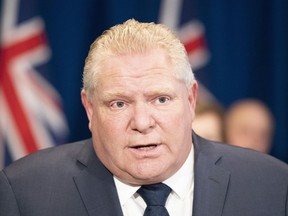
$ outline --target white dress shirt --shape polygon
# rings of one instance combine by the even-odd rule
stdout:
[[[163,182],[170,187],[172,191],[168,197],[166,203],[166,208],[168,211],[170,216],[192,216],[193,202],[194,180],[194,151],[193,144],[188,157],[185,162],[179,170],[172,176],[168,179]],[[114,178],[116,187],[122,210],[124,216],[143,216],[146,204],[142,197],[135,192],[141,187],[139,186],[133,186],[125,184],[115,177]]]

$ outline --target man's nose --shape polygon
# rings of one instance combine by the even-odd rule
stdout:
[[[131,126],[132,130],[137,131],[144,134],[149,132],[151,129],[155,127],[155,120],[152,114],[152,109],[153,108],[149,107],[149,104],[143,103],[135,105],[135,106],[133,110],[131,121]]]

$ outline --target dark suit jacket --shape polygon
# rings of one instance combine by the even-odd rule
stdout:
[[[71,144],[44,150],[24,158],[9,166],[0,173],[0,216],[93,216],[113,216],[122,215],[121,209],[112,175],[102,164],[94,153],[91,139]],[[193,140],[195,151],[195,183],[193,216],[288,216],[287,196],[288,192],[288,170],[287,165],[269,156],[257,152],[216,143],[205,140],[193,134]]]

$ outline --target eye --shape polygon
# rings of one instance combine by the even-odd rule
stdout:
[[[170,98],[166,96],[160,96],[162,97],[158,97],[156,100],[156,103],[160,104],[164,104],[170,101]]]
[[[120,109],[124,107],[125,106],[125,102],[123,101],[114,101],[116,102],[112,102],[110,106],[114,109]]]

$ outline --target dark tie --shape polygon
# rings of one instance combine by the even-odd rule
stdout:
[[[166,185],[162,183],[156,183],[158,184],[144,185],[136,192],[143,198],[146,203],[147,206],[144,213],[144,216],[169,216],[169,214],[165,206],[166,201],[171,191],[171,188]]]

